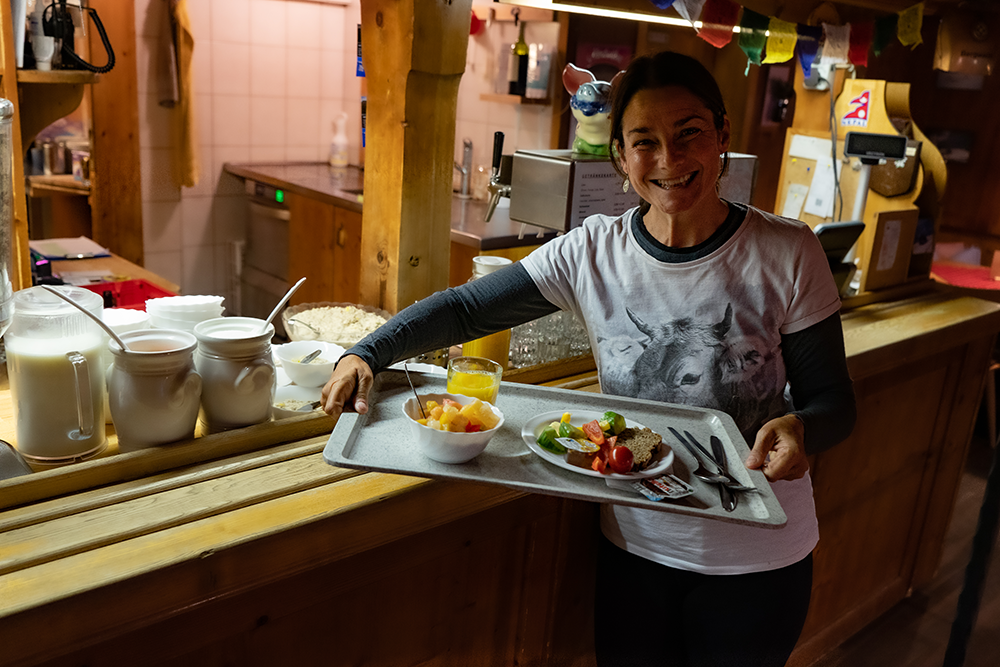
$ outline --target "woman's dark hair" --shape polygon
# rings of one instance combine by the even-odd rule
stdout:
[[[635,94],[643,90],[675,86],[683,87],[699,98],[712,113],[715,127],[720,131],[724,128],[725,118],[727,114],[722,94],[713,76],[705,66],[692,57],[675,52],[666,51],[651,55],[641,56],[632,61],[624,72],[612,82],[610,119],[610,141],[613,152],[620,146],[624,146],[623,119],[625,111]],[[615,169],[621,176],[626,177],[617,157],[611,161]],[[728,165],[728,157],[726,155],[720,175],[724,173]]]

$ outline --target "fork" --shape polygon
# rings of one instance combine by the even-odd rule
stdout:
[[[712,456],[687,432],[687,439],[671,426],[667,428],[695,458],[698,464],[698,468],[692,472],[694,476],[706,482],[725,484],[731,491],[754,492],[759,490],[755,487],[741,484],[732,477],[721,473],[721,468]],[[704,459],[715,467],[714,472],[705,466]]]

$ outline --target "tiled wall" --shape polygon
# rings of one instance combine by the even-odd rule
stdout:
[[[248,209],[240,180],[221,172],[224,162],[326,161],[333,132],[333,120],[341,110],[347,111],[352,163],[357,160],[360,141],[360,86],[355,74],[357,27],[360,17],[360,0],[345,0],[343,6],[299,0],[190,0],[187,4],[194,36],[194,86],[201,179],[194,188],[179,188],[172,177],[177,145],[174,112],[159,105],[165,83],[160,65],[167,50],[169,27],[164,0],[135,0],[136,15],[145,267],[181,285],[182,292],[232,295],[234,243],[242,240]],[[503,45],[517,38],[512,23],[498,23],[470,39],[467,68],[459,93],[456,159],[461,159],[461,137],[473,139],[475,163],[489,165],[494,130],[506,132],[505,153],[518,148],[548,148],[552,109],[547,106],[520,106],[481,101],[478,94],[492,91],[496,62]],[[533,40],[530,23],[527,38]]]

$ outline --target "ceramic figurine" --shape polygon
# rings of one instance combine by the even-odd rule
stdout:
[[[609,155],[609,119],[611,82],[597,81],[592,72],[568,63],[563,71],[562,78],[565,89],[572,95],[570,105],[577,124],[572,148],[573,152],[598,155]]]

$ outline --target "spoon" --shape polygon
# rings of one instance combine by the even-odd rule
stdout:
[[[42,285],[43,288],[63,300],[71,304],[93,320],[121,347],[124,352],[129,353],[133,352],[115,331],[100,318],[93,314],[70,297],[48,285]]]
[[[267,327],[278,313],[285,305],[290,298],[306,279],[306,277],[302,277],[291,287],[281,299],[266,319],[261,329],[262,334],[266,329]]]
[[[317,328],[301,320],[293,318],[288,319],[289,324],[301,325],[309,329],[314,333],[318,335],[321,332]]]
[[[428,419],[426,415],[411,379],[409,375],[408,369],[405,360],[403,363],[404,372],[406,376],[408,382],[413,393],[419,409],[421,414],[424,419]]]
[[[705,466],[702,458],[686,439],[674,428],[668,427],[671,432],[692,455],[696,460],[698,468],[692,471],[692,475],[708,483],[719,484],[724,484],[730,489],[736,491],[757,491],[756,487],[748,486],[737,483],[727,476],[715,473]]]
[[[297,363],[308,364],[315,359],[322,353],[322,349],[318,349],[314,351],[301,358]]]

